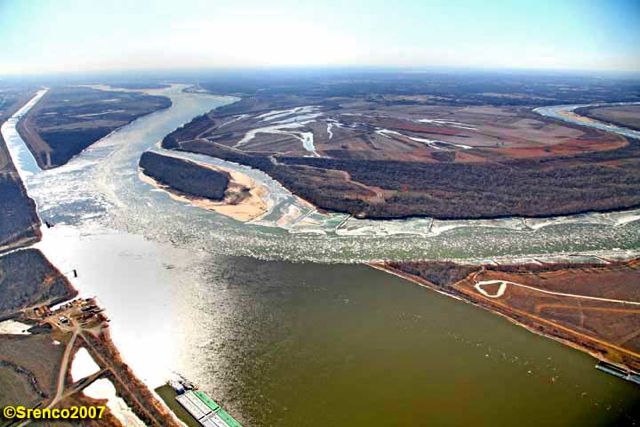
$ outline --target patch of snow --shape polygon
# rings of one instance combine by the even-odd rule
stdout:
[[[454,121],[451,121],[439,119],[419,119],[418,122],[423,123],[430,123],[438,125],[445,125],[468,130],[475,130],[478,128],[466,124]]]
[[[295,129],[303,126],[306,123],[291,123],[289,124],[268,126],[260,128],[252,129],[247,132],[242,139],[235,144],[234,147],[239,147],[249,142],[259,133],[287,134],[291,134],[285,129]]]
[[[115,113],[125,112],[125,110],[107,110],[107,111],[95,113],[91,113],[81,114],[75,115],[75,117],[81,117],[79,118],[90,117],[94,117],[108,114]]]
[[[307,121],[291,123],[280,124],[254,129],[247,132],[243,138],[234,145],[236,148],[248,143],[259,133],[265,133],[289,135],[302,142],[304,150],[311,152],[315,156],[319,156],[315,149],[312,132],[300,132],[292,131],[312,122],[314,120]]]
[[[71,375],[74,382],[93,374],[99,371],[100,367],[96,364],[94,360],[84,347],[78,350],[73,359],[71,369]]]
[[[276,121],[273,123],[278,124],[284,124],[304,121],[308,121],[306,122],[312,121],[318,117],[322,116],[324,114],[322,113],[308,113],[310,114],[306,114],[298,115],[281,120]]]
[[[262,114],[257,116],[258,119],[262,119],[262,121],[272,121],[281,118],[289,116],[295,114],[307,114],[313,112],[319,108],[318,106],[302,106],[284,110],[273,110],[267,113]]]
[[[445,149],[440,145],[447,145],[456,147],[464,149],[468,149],[472,148],[471,146],[443,141],[416,137],[412,137],[393,130],[385,129],[379,129],[374,132],[388,138],[392,135],[401,136],[409,139],[413,141],[427,144],[429,147],[440,150]]]
[[[302,141],[304,149],[312,153],[314,156],[319,157],[318,153],[316,151],[314,144],[314,137],[312,132],[300,132],[300,140]],[[296,135],[292,133],[294,136]]]
[[[382,136],[389,137],[389,135],[406,136],[399,132],[391,130],[385,129],[379,129],[374,132]]]
[[[25,335],[30,335],[26,331],[32,326],[17,321],[11,320],[7,320],[0,323],[0,334]]]
[[[330,122],[328,122],[327,125],[327,130],[328,138],[331,139],[332,139],[333,135],[332,128],[334,125],[334,123]]]
[[[83,390],[83,394],[91,398],[98,399],[107,399],[107,406],[111,412],[124,426],[145,427],[145,425],[135,414],[122,398],[117,396],[115,388],[111,382],[111,381],[105,378],[100,378]]]
[[[227,125],[245,118],[250,116],[246,114],[242,114],[240,115],[236,116],[230,120],[227,121],[219,125],[218,128],[220,128]]]
[[[414,137],[410,137],[406,136],[410,139],[417,142],[421,142],[425,143],[431,147],[435,149],[444,149],[437,145],[447,145],[457,147],[463,149],[471,149],[472,147],[467,145],[454,143],[438,140],[434,140],[422,138]]]

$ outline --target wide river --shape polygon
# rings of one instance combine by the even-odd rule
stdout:
[[[29,104],[2,127],[2,132],[42,218],[56,224],[37,246],[64,272],[77,269],[80,277],[71,280],[84,296],[96,296],[107,309],[114,340],[135,372],[152,387],[161,384],[174,370],[193,380],[247,426],[563,425],[618,425],[640,419],[640,389],[594,369],[593,358],[531,333],[479,308],[436,294],[395,277],[352,262],[379,259],[450,258],[476,260],[503,257],[522,259],[534,257],[587,259],[597,255],[628,257],[640,248],[640,213],[636,211],[541,220],[459,221],[358,221],[339,215],[318,215],[261,172],[217,160],[196,158],[242,170],[270,188],[273,210],[253,224],[241,224],[217,214],[177,202],[138,179],[137,161],[144,150],[158,149],[160,138],[197,115],[229,102],[230,98],[182,92],[183,85],[151,92],[171,97],[172,108],[146,116],[108,136],[59,169],[40,171],[14,127]]]

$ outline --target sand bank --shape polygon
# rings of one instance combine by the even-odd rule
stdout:
[[[216,201],[183,193],[159,182],[140,171],[138,176],[145,182],[168,193],[173,199],[205,209],[211,210],[241,222],[247,222],[255,219],[265,214],[270,208],[267,198],[268,191],[266,187],[257,183],[247,175],[228,168],[198,163],[200,165],[221,172],[229,173],[230,181],[223,201]]]

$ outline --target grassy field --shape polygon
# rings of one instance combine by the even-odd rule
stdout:
[[[47,334],[38,334],[36,335],[0,335],[0,384],[5,385],[9,388],[0,387],[0,402],[31,406],[44,398],[52,397],[55,392],[58,373],[65,345],[60,344],[56,345],[51,335]],[[5,390],[13,390],[6,393]]]
[[[22,375],[12,368],[7,366],[2,366],[0,361],[0,406],[13,405],[18,402],[29,403],[37,401],[39,396],[35,391],[28,378],[26,375]],[[0,342],[2,341],[2,337],[0,335]]]

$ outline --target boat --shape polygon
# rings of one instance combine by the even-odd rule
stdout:
[[[177,394],[175,399],[198,423],[204,427],[242,427],[242,425],[236,420],[204,392],[198,389],[196,385],[179,374],[177,379],[171,380],[167,382]]]
[[[599,370],[615,376],[617,377],[634,383],[640,385],[640,376],[639,374],[621,367],[604,361],[601,361],[596,364],[595,368]]]

